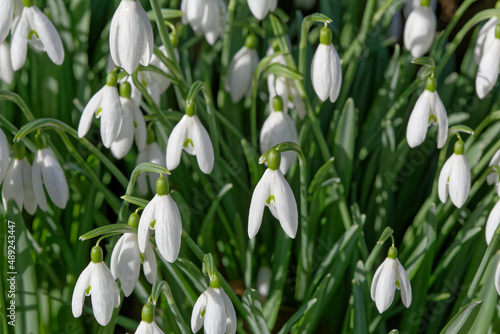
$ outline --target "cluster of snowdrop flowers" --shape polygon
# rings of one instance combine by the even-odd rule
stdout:
[[[313,87],[320,100],[325,101],[329,98],[332,103],[336,101],[339,95],[342,81],[342,70],[339,56],[335,48],[332,43],[332,31],[325,26],[320,30],[320,43],[313,57],[311,65],[311,78]]]
[[[227,10],[227,6],[223,0],[182,0],[181,5],[181,9],[183,13],[182,22],[185,25],[189,23],[196,34],[199,35],[203,34],[210,45],[214,45],[218,38],[223,36],[224,34]]]
[[[417,7],[414,7],[407,19],[404,31],[404,44],[414,58],[417,58],[422,56],[428,52],[433,42],[436,30],[436,17],[434,12],[430,5],[430,0],[421,0],[421,5]]]
[[[227,75],[225,81],[225,89],[230,95],[233,103],[237,103],[244,97],[250,95],[252,82],[255,71],[259,62],[259,57],[256,48],[256,43],[257,41],[255,35],[252,34],[246,37],[244,45],[234,56],[229,66]]]
[[[13,200],[21,212],[23,208],[29,213],[33,215],[38,207],[45,212],[48,208],[45,190],[55,206],[64,209],[69,198],[69,191],[66,179],[62,168],[52,152],[48,149],[43,135],[37,133],[35,142],[37,148],[32,167],[26,157],[26,151],[25,144],[17,141],[13,143],[13,155],[9,162],[10,149],[5,134],[0,129],[0,183],[3,179],[2,198],[5,210],[7,210],[9,201]]]
[[[251,200],[248,221],[248,234],[250,239],[253,239],[259,230],[261,225],[265,206],[269,208],[274,217],[278,219],[285,233],[291,238],[295,238],[298,226],[298,213],[297,206],[293,192],[280,169],[281,157],[281,153],[274,149],[267,154],[267,162],[268,168],[264,173],[254,190]]]
[[[478,64],[478,71],[476,77],[475,83],[477,95],[481,99],[485,97],[493,88],[497,82],[500,68],[500,24],[497,17],[493,17],[483,26],[479,33],[474,51],[475,60]],[[497,7],[500,8],[500,3],[497,3]]]
[[[448,135],[448,120],[445,107],[436,90],[437,83],[435,78],[432,76],[427,79],[425,90],[418,99],[409,118],[407,129],[407,141],[410,147],[414,148],[422,144],[426,137],[427,129],[430,124],[438,124],[437,148],[442,148],[446,143]]]
[[[191,319],[191,328],[194,333],[198,332],[204,326],[204,333],[209,334],[235,334],[237,328],[236,313],[233,304],[224,290],[221,285],[219,275],[213,261],[212,254],[204,255],[204,267],[210,279],[210,285],[197,300],[193,308]]]
[[[448,197],[448,193],[452,202],[457,208],[461,208],[467,200],[471,185],[471,174],[470,167],[464,153],[464,144],[460,137],[454,146],[454,152],[448,159],[443,166],[440,173],[438,181],[438,195],[441,202],[445,203]]]
[[[412,294],[411,285],[406,271],[397,258],[398,253],[396,248],[393,244],[388,251],[388,255],[384,262],[379,266],[374,276],[371,287],[371,298],[376,304],[377,309],[381,314],[389,308],[393,301],[396,289],[401,290],[401,298],[404,306],[408,308],[411,304],[412,300]]]
[[[254,17],[258,19],[258,20],[262,20],[266,17],[268,13],[273,11],[277,9],[278,0],[247,0],[248,5]]]

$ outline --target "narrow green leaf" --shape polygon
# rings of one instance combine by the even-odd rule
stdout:
[[[293,80],[303,80],[303,77],[297,72],[281,64],[277,63],[271,63],[265,70],[263,76],[266,77],[271,74]]]
[[[164,20],[170,20],[182,17],[183,15],[182,11],[181,10],[165,8],[162,8],[161,11],[162,16]],[[147,12],[147,13],[149,20],[154,22],[156,19],[155,13],[151,10]]]
[[[149,200],[144,199],[132,196],[124,195],[120,197],[129,203],[130,203],[139,207],[144,208],[146,207],[149,202]]]
[[[249,288],[244,291],[242,300],[243,306],[247,311],[250,316],[249,323],[250,328],[252,333],[259,334],[267,334],[271,332],[267,329],[267,325],[263,315],[262,308],[260,301],[260,296],[258,292],[254,289]]]
[[[349,98],[346,102],[340,116],[335,133],[333,154],[335,158],[335,165],[343,186],[345,193],[348,194],[353,168],[353,163],[356,134],[356,115],[354,102],[352,98]]]
[[[462,308],[450,321],[441,332],[441,334],[462,334],[470,333],[471,327],[481,308],[482,300],[477,302],[472,302]]]
[[[79,239],[83,241],[96,237],[104,235],[110,235],[128,233],[137,233],[137,229],[129,225],[125,224],[111,224],[94,229],[80,236]]]
[[[300,320],[307,315],[307,312],[313,307],[317,300],[316,298],[313,298],[306,303],[301,306],[293,315],[283,326],[277,334],[282,334],[289,333],[289,332],[294,325]]]

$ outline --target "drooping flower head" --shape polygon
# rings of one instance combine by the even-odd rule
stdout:
[[[246,38],[244,46],[235,54],[229,66],[225,82],[225,90],[230,93],[232,101],[235,103],[239,102],[244,96],[248,96],[251,91],[252,80],[259,61],[259,57],[255,47],[257,42],[255,35],[251,34]]]
[[[259,19],[257,20],[262,20],[266,17],[268,13],[273,11],[277,9],[278,0],[247,0],[248,5],[251,11],[255,18]]]
[[[153,53],[154,39],[152,28],[148,17],[140,2],[135,0],[122,0],[114,14],[111,22],[109,40],[111,57],[116,65],[122,67],[127,73],[132,74],[137,68],[139,63],[145,66],[149,65]]]
[[[186,151],[189,155],[195,155],[200,169],[204,174],[210,174],[214,165],[214,153],[212,143],[208,133],[201,123],[195,113],[196,109],[196,105],[194,101],[186,104],[186,113],[172,131],[168,140],[166,155],[166,165],[169,170],[173,170],[179,165],[182,151]]]
[[[332,43],[332,33],[330,29],[325,27],[320,30],[320,43],[313,57],[311,65],[311,78],[314,89],[319,98],[323,101],[325,101],[329,98],[332,103],[336,101],[339,95],[342,82],[342,70],[339,56]]]
[[[412,57],[416,58],[421,57],[428,52],[433,42],[436,30],[436,17],[434,12],[430,6],[430,0],[421,0],[421,6],[414,8],[406,20],[404,32],[404,45],[411,53]]]
[[[285,233],[291,238],[295,238],[298,225],[298,213],[297,206],[293,192],[280,169],[281,156],[278,151],[272,150],[269,154],[267,161],[268,167],[261,179],[256,186],[252,197],[249,211],[248,226],[248,234],[250,239],[253,239],[259,230],[261,225],[265,205],[269,208],[274,217],[278,219]]]
[[[154,321],[155,306],[149,302],[143,306],[141,317],[141,322],[136,330],[135,334],[165,334]]]
[[[160,253],[167,261],[172,263],[176,261],[180,250],[182,230],[182,224],[179,210],[175,202],[169,194],[167,180],[161,175],[156,182],[156,189],[157,193],[145,208],[139,222],[138,231],[138,241],[139,251],[144,254],[149,243],[150,230],[154,230],[156,244]]]
[[[3,59],[0,63],[0,80],[1,80],[8,84],[11,84],[13,80],[14,72],[11,60],[10,47],[9,42],[5,41],[1,43],[0,44],[0,59]]]
[[[91,296],[92,307],[95,318],[100,325],[105,326],[109,323],[113,313],[113,308],[117,308],[120,304],[120,294],[118,286],[109,269],[103,261],[103,253],[101,247],[97,245],[92,248],[91,255],[91,261],[80,275],[76,283],[72,299],[72,312],[75,317],[81,317],[84,301],[86,296]]]
[[[445,107],[436,90],[436,79],[433,77],[429,77],[426,84],[426,88],[417,101],[409,118],[407,129],[407,141],[409,146],[413,148],[422,144],[426,137],[428,126],[432,124],[438,124],[437,148],[442,148],[446,143],[448,135],[448,120]]]
[[[484,38],[484,42],[482,46],[482,50],[479,61],[479,65],[475,83],[477,95],[481,99],[485,97],[493,88],[497,82],[500,69],[500,23],[495,26],[495,29],[490,29],[486,31],[487,36]]]
[[[14,71],[21,69],[26,61],[28,41],[38,52],[46,52],[53,63],[60,66],[64,60],[64,50],[62,41],[56,29],[52,23],[40,10],[34,3],[34,1],[25,1],[32,5],[24,7],[20,16],[15,19],[12,26],[11,51],[11,60]]]
[[[449,194],[452,202],[457,208],[461,208],[466,201],[471,187],[471,174],[470,167],[464,153],[464,144],[462,140],[458,140],[454,146],[454,153],[448,159],[443,166],[438,179],[438,195],[442,203],[445,203]]]
[[[500,201],[497,201],[497,202],[491,211],[489,215],[486,223],[485,232],[485,236],[487,245],[489,245],[498,226],[500,222]]]
[[[393,245],[388,252],[388,256],[384,262],[379,266],[374,276],[371,287],[371,298],[376,304],[378,310],[381,314],[389,308],[393,301],[396,289],[401,290],[401,298],[403,303],[407,308],[411,305],[412,299],[412,294],[411,285],[406,271],[397,258],[397,250]]]
[[[196,34],[199,35],[203,34],[210,45],[214,45],[218,38],[223,36],[224,34],[227,10],[227,6],[223,0],[182,0],[181,9],[184,15],[182,20],[183,24],[189,23]]]

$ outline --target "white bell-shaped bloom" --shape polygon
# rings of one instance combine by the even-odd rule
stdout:
[[[237,323],[235,310],[231,301],[225,292],[222,287],[218,288],[209,287],[197,300],[193,308],[191,320],[191,328],[194,333],[198,332],[203,326],[205,334],[232,334],[236,333]]]
[[[448,135],[448,120],[445,107],[436,90],[436,79],[430,77],[427,81],[427,87],[418,99],[413,109],[408,122],[406,134],[408,145],[413,148],[422,144],[426,137],[428,126],[432,124],[438,124],[437,147],[442,148],[446,143]]]
[[[237,103],[245,96],[249,96],[251,92],[251,88],[253,77],[259,61],[259,57],[255,48],[256,38],[254,35],[250,35],[245,39],[245,44],[234,56],[228,68],[227,75],[225,81],[225,90],[230,93],[233,103]]]
[[[54,25],[40,10],[36,5],[29,7],[24,7],[20,16],[15,19],[12,27],[11,50],[11,60],[14,71],[21,69],[26,61],[28,41],[38,51],[47,53],[52,62],[57,65],[61,65],[64,60],[64,50],[62,41]]]
[[[135,138],[136,145],[139,151],[143,150],[146,144],[147,129],[144,117],[138,105],[130,98],[131,90],[131,85],[127,82],[125,82],[120,85],[120,93],[121,95],[120,100],[122,113],[121,126],[117,136],[111,145],[110,149],[115,158],[120,159],[124,157],[129,151]]]
[[[184,24],[189,23],[197,35],[203,34],[210,45],[214,45],[218,38],[223,36],[224,34],[227,10],[227,6],[223,0],[182,0],[181,9],[184,15],[183,22]]]
[[[260,136],[260,149],[262,154],[263,154],[272,147],[283,142],[293,142],[298,144],[298,136],[295,124],[289,115],[283,111],[283,105],[281,99],[278,97],[274,97],[274,109],[265,121],[262,128]],[[281,160],[280,169],[283,174],[286,174],[290,166],[296,162],[297,158],[297,153],[293,151],[286,151],[281,154]]]
[[[500,260],[499,262],[496,269],[495,276],[495,286],[498,294],[500,295]]]
[[[493,208],[490,213],[488,217],[485,229],[485,233],[486,243],[489,245],[494,234],[500,222],[500,201],[498,201]]]
[[[95,318],[100,325],[105,326],[109,323],[113,313],[113,308],[117,308],[120,304],[120,294],[118,286],[109,269],[102,260],[102,249],[98,246],[93,246],[91,254],[91,261],[80,275],[76,283],[72,299],[72,312],[75,317],[79,317],[82,313],[83,304],[86,296],[91,296],[92,307]]]
[[[47,211],[47,201],[44,190],[44,187],[53,203],[59,208],[64,209],[69,198],[69,189],[63,169],[54,155],[47,147],[43,148],[40,146],[35,155],[33,163],[32,174],[33,189],[38,205],[43,211]]]
[[[434,11],[428,6],[421,6],[414,9],[410,14],[405,24],[404,35],[404,45],[411,53],[412,57],[416,58],[421,57],[428,52],[433,42],[436,30],[436,17]]]
[[[140,2],[135,0],[122,0],[114,14],[111,22],[109,40],[111,57],[116,65],[122,67],[127,73],[132,74],[137,68],[139,63],[145,66],[149,65],[153,53],[154,39],[152,28],[148,17]]]
[[[478,70],[475,81],[476,91],[479,98],[482,99],[492,90],[496,83],[498,78],[500,66],[500,24],[497,24],[494,29],[489,29],[487,32],[489,37],[485,38],[479,62]]]
[[[0,44],[0,60],[1,58],[0,67],[0,79],[8,84],[11,84],[13,80],[14,72],[12,65],[10,51],[10,47],[9,42],[5,41]]]
[[[14,142],[13,153],[14,151],[13,157],[10,162],[4,176],[2,191],[2,199],[5,210],[7,210],[9,201],[14,200],[21,212],[23,208],[32,215],[36,212],[37,206],[37,201],[33,191],[32,172],[32,168],[25,156],[25,147],[23,142]]]
[[[113,250],[111,257],[110,269],[112,274],[115,279],[120,279],[121,287],[126,297],[130,296],[134,289],[139,277],[141,262],[143,266],[144,275],[149,283],[154,284],[156,280],[157,272],[157,266],[156,257],[153,248],[149,242],[146,243],[145,252],[142,254],[139,249],[138,242],[138,236],[134,233],[125,233],[118,241]]]
[[[261,179],[256,186],[253,193],[249,210],[248,227],[248,234],[250,239],[253,239],[259,230],[261,225],[265,206],[268,206],[274,217],[278,219],[285,233],[291,238],[295,238],[298,226],[298,213],[296,201],[292,190],[279,168],[280,162],[279,152],[272,150],[268,159],[268,164],[269,168],[265,171]]]
[[[257,274],[257,283],[256,281],[257,288],[257,292],[258,290],[260,296],[266,299],[268,295],[270,290],[270,287],[273,276],[271,268],[267,266],[263,266],[265,267],[260,267]]]
[[[8,141],[6,136],[2,129],[0,129],[0,184],[1,184],[5,176],[7,170],[9,166],[10,158],[10,149]]]
[[[492,17],[483,25],[478,34],[474,50],[474,58],[475,62],[479,65],[481,59],[486,45],[490,45],[495,37],[495,27],[500,23],[497,17]]]
[[[182,151],[185,150],[188,154],[196,156],[199,167],[203,173],[208,174],[212,171],[214,163],[214,153],[212,143],[208,133],[201,123],[199,119],[194,113],[188,112],[188,107],[186,107],[186,113],[172,131],[168,140],[166,155],[166,165],[168,170],[173,170],[179,165]],[[194,106],[194,101],[191,105]]]
[[[156,185],[157,193],[145,208],[139,222],[138,231],[138,245],[141,253],[146,253],[146,248],[149,243],[150,230],[154,230],[156,243],[160,253],[166,260],[172,263],[176,261],[180,250],[182,230],[182,225],[180,213],[178,207],[166,190],[166,181],[164,177],[160,177],[157,181]]]
[[[266,17],[268,13],[273,11],[277,9],[278,0],[247,0],[248,5],[251,11],[255,18],[259,19],[257,20],[262,20]]]
[[[135,332],[135,334],[164,334],[164,333],[154,321],[150,323],[149,323],[145,321],[141,321]]]
[[[340,92],[342,81],[342,70],[339,55],[331,42],[332,38],[332,31],[328,28],[325,27],[321,29],[320,38],[320,43],[313,57],[311,65],[311,78],[314,89],[319,98],[323,101],[325,101],[329,98],[332,103],[336,101]]]
[[[14,11],[16,3],[16,0],[1,0],[0,3],[0,43],[4,42],[10,31],[14,15]],[[0,58],[3,60],[5,57]]]
[[[160,96],[167,90],[171,83],[171,80],[166,76],[158,73],[145,71],[140,74],[144,74],[148,77],[147,82],[154,82],[157,84]],[[150,64],[156,67],[171,77],[172,74],[167,66],[159,59],[154,53],[150,63]],[[158,48],[168,60],[169,58],[166,49],[164,45],[163,45]],[[177,49],[174,49],[174,51],[177,62],[179,62],[180,57]]]
[[[299,8],[306,10],[310,10],[315,6],[316,2],[316,0],[294,0],[294,5]]]
[[[79,138],[84,137],[90,128],[91,123],[94,115],[95,114],[97,118],[101,118],[100,132],[103,144],[106,148],[109,148],[117,136],[121,125],[122,113],[115,73],[113,71],[107,75],[107,84],[93,96],[89,101],[83,111],[78,128],[78,134]]]
[[[164,152],[155,141],[154,135],[154,131],[150,128],[148,131],[148,138],[147,143],[144,149],[139,151],[137,158],[136,164],[138,165],[144,162],[149,162],[154,163],[166,168],[166,160]],[[158,173],[148,172],[146,173],[141,173],[138,177],[136,183],[138,189],[140,193],[144,194],[144,195],[148,193],[148,183],[150,191],[155,193],[156,181],[160,175]]]
[[[441,202],[445,203],[449,194],[452,202],[457,208],[461,208],[466,201],[471,187],[471,173],[469,164],[463,152],[463,142],[459,141],[455,144],[455,153],[450,156],[443,166],[438,179],[438,195]]]
[[[395,247],[391,247],[388,256],[382,264],[378,268],[374,276],[371,287],[371,299],[375,302],[379,313],[382,313],[389,308],[393,301],[396,289],[401,290],[401,298],[403,303],[407,308],[411,305],[412,297],[411,285],[406,271],[397,258],[397,251],[395,251]]]
[[[490,185],[494,185],[496,186],[497,194],[499,194],[500,196],[500,184],[498,176],[498,175],[497,171],[493,172],[487,176],[487,183]],[[498,166],[500,169],[500,149],[495,152],[489,163],[489,167],[494,166]]]

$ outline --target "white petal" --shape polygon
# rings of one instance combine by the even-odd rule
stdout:
[[[155,196],[148,204],[145,208],[140,218],[138,226],[138,244],[140,252],[143,253],[145,252],[146,246],[149,241],[149,235],[150,225],[155,219],[155,213],[156,209],[155,205],[158,195]]]
[[[130,233],[125,233],[123,237],[123,242],[117,261],[117,276],[113,275],[116,278],[120,278],[121,286],[125,296],[131,296],[139,277],[141,261],[138,248],[137,235]]]
[[[118,260],[125,237],[125,234],[121,236],[116,244],[113,249],[111,256],[110,266],[110,270],[114,278],[117,279],[119,278],[118,273]]]
[[[450,173],[449,182],[449,194],[451,199],[453,203],[456,207],[461,208],[466,201],[470,190],[471,184],[471,173],[470,168],[465,155],[456,155],[455,162],[452,166]]]
[[[267,15],[269,11],[269,0],[247,0],[250,10],[255,17],[259,20],[263,20]]]
[[[168,140],[167,148],[166,153],[166,163],[167,169],[171,171],[175,169],[179,165],[184,142],[186,141],[187,130],[186,125],[189,116],[184,115],[177,125],[173,129]]]
[[[142,17],[138,15],[137,8],[137,1],[122,1],[119,6],[123,7],[120,13],[117,41],[118,51],[121,64],[125,71],[130,74],[134,73],[140,61],[146,45],[146,41],[142,35],[143,30]]]
[[[214,153],[212,143],[210,137],[208,133],[201,123],[198,117],[195,115],[192,117],[193,121],[191,124],[191,129],[187,130],[192,136],[193,145],[196,155],[198,164],[202,172],[206,174],[210,174],[213,168],[214,164]]]
[[[396,278],[396,275],[393,262],[394,260],[387,258],[382,265],[383,267],[378,280],[375,293],[375,300],[378,311],[382,313],[387,310],[393,301],[396,288],[395,282]]]
[[[47,201],[43,187],[42,175],[43,157],[42,151],[38,150],[35,155],[32,168],[32,177],[33,191],[37,202],[39,206],[42,211],[47,211]]]
[[[25,10],[22,11],[21,17],[14,21],[12,30],[11,45],[11,58],[13,70],[16,71],[20,69],[24,66],[26,60],[27,52],[28,36],[30,29],[26,17]]]
[[[333,72],[333,66],[332,51],[333,45],[328,45],[320,44],[317,49],[313,57],[311,65],[311,78],[314,90],[318,96],[322,101],[326,101],[330,96],[332,89],[333,82],[335,78],[332,76]]]
[[[258,63],[258,55],[256,49],[249,49],[244,45],[234,56],[229,67],[226,82],[225,89],[230,93],[233,103],[237,103],[239,101],[250,92],[253,77],[256,67],[256,63]]]
[[[233,305],[230,299],[221,286],[220,293],[223,299],[225,307],[225,311],[227,319],[226,324],[226,334],[232,334],[236,333],[237,326],[237,322],[236,313]]]
[[[372,281],[370,292],[371,299],[374,301],[376,300],[376,294],[378,282],[384,266],[385,260],[377,269],[375,273],[374,277]]]
[[[409,146],[413,148],[422,144],[425,139],[429,122],[429,118],[431,111],[431,101],[435,98],[429,90],[425,90],[418,99],[413,109],[408,122],[407,131],[407,141]]]
[[[436,29],[436,17],[433,11],[430,7],[418,7],[412,11],[407,20],[405,25],[404,36],[404,43],[406,48],[411,51],[412,57],[417,58],[423,56],[430,48],[433,42]]]
[[[330,100],[333,104],[337,99],[340,92],[342,81],[342,70],[339,56],[335,48],[331,44],[330,53],[330,57],[332,62],[331,73],[333,80],[330,93]]]
[[[11,26],[13,18],[14,8],[14,4],[16,3],[12,0],[2,0],[4,1],[0,1],[0,43],[4,42],[10,31]]]
[[[395,261],[396,279],[400,282],[401,298],[403,303],[407,308],[411,305],[412,299],[412,294],[411,285],[407,274],[404,268],[401,264],[397,258]]]
[[[134,110],[136,107],[135,102],[131,99],[120,97],[121,109],[122,114],[121,117],[121,125],[117,136],[110,146],[111,151],[115,158],[122,159],[130,150],[132,146],[134,137]]]
[[[140,2],[137,2],[137,12],[141,19],[143,28],[142,31],[144,42],[144,48],[143,53],[141,57],[140,63],[145,66],[148,66],[152,57],[153,53],[154,41],[154,37],[152,28],[151,23],[147,15]]]
[[[22,168],[23,190],[24,197],[23,199],[24,207],[27,212],[32,215],[36,212],[37,206],[37,201],[34,192],[33,188],[32,175],[32,168],[28,161],[26,157],[21,161]]]
[[[260,295],[261,296],[265,298],[268,296],[271,282],[273,275],[272,271],[270,267],[264,266],[265,267],[260,267],[257,274],[257,289]]]
[[[500,201],[498,201],[493,208],[488,217],[486,225],[485,230],[486,243],[489,245],[494,234],[500,222]]]
[[[491,159],[489,165],[490,167],[496,165],[496,166],[500,166],[500,149],[498,150],[497,150]],[[493,172],[487,176],[487,182],[490,186],[491,185],[498,183],[498,173],[494,172]]]
[[[20,211],[22,211],[23,207],[24,191],[22,186],[23,182],[22,175],[22,161],[17,159],[13,158],[10,163],[5,175],[3,183],[2,192],[2,199],[4,207],[7,211],[8,203],[12,198],[15,201]]]
[[[101,123],[100,128],[101,136],[103,144],[108,149],[112,143],[116,138],[121,125],[121,106],[118,91],[116,87],[108,86],[106,85],[103,89],[103,95],[102,99],[101,104],[102,109],[100,113]]]
[[[474,50],[474,58],[477,64],[479,64],[483,53],[485,42],[488,36],[492,34],[494,35],[495,26],[498,24],[498,20],[496,17],[492,17],[487,21],[479,31]]]
[[[113,15],[112,20],[110,26],[109,43],[110,53],[111,58],[116,65],[121,67],[120,55],[118,49],[118,32],[120,23],[121,13],[123,7],[122,4],[126,1],[122,1]]]
[[[50,150],[46,148],[41,151],[43,159],[42,170],[41,168],[42,173],[43,181],[48,194],[54,204],[60,208],[64,209],[69,198],[69,191],[68,186],[65,175],[62,168],[59,163],[55,157],[50,151]]]
[[[195,32],[201,28],[201,23],[203,18],[204,0],[184,0],[185,4],[183,3],[185,7],[183,11],[184,15],[183,18],[185,18],[187,22],[189,22]]]
[[[455,154],[451,155],[453,156],[450,156],[443,166],[440,173],[438,181],[438,195],[441,202],[444,203],[446,202],[448,195],[448,184],[452,167],[455,162],[455,157],[454,159]]]
[[[134,114],[134,126],[135,128],[134,133],[136,145],[138,150],[140,151],[144,149],[146,145],[147,136],[147,132],[146,123],[143,115],[140,109],[136,106],[133,110]]]
[[[90,283],[91,269],[90,263],[83,271],[80,275],[77,281],[73,292],[72,301],[72,312],[74,317],[78,317],[82,314],[82,310],[85,298],[85,290],[89,287]]]
[[[491,90],[495,85],[497,81],[499,72],[500,60],[500,39],[494,38],[490,45],[486,45],[482,56],[479,65],[475,83],[476,83],[476,90],[477,94],[480,99],[484,98]]]
[[[248,224],[248,234],[250,239],[253,239],[259,230],[262,222],[263,213],[266,203],[266,201],[270,195],[270,187],[269,180],[271,171],[267,169],[258,183],[255,188],[252,197],[249,211]]]
[[[104,90],[103,88],[97,92],[89,101],[83,111],[79,124],[78,130],[78,134],[79,138],[84,137],[90,128],[93,117],[97,110],[100,108]]]
[[[182,224],[179,210],[176,204],[170,196],[171,195],[159,196],[155,211],[156,220],[155,231],[156,229],[155,237],[156,243],[161,255],[169,262],[174,263],[178,256],[180,249],[182,230]]]
[[[216,334],[225,333],[226,327],[226,322],[225,305],[219,289],[208,288],[206,292],[207,294],[207,301],[205,317],[204,326],[204,332],[207,334]]]
[[[10,85],[13,81],[14,71],[12,66],[10,48],[9,42],[5,41],[0,44],[0,59],[2,60],[0,63],[0,79]]]
[[[10,150],[8,141],[6,136],[4,132],[0,129],[0,185],[3,180],[9,166],[10,158]]]
[[[206,294],[208,294],[205,292],[201,295],[200,295],[195,304],[193,308],[191,319],[191,328],[193,332],[194,333],[195,333],[200,330],[203,325],[204,319],[205,318],[201,316],[201,312],[205,310],[207,302]]]
[[[144,259],[143,268],[144,274],[149,283],[154,284],[156,280],[157,274],[157,264],[155,252],[154,253],[153,249],[148,241],[146,248],[146,251],[144,255]]]
[[[271,185],[270,191],[275,197],[276,207],[280,222],[283,229],[290,238],[295,238],[298,225],[298,213],[297,206],[293,192],[290,186],[283,175],[280,169],[271,172],[275,174],[274,181]]]
[[[33,28],[37,33],[41,42],[42,43],[47,54],[54,64],[59,65],[63,64],[64,58],[64,50],[63,46],[62,41],[56,29],[50,20],[42,13],[38,7],[34,6],[30,7],[33,11]]]
[[[98,263],[91,263],[92,267],[92,272],[90,277],[91,293],[91,297],[93,312],[97,322],[102,326],[106,326],[111,319],[116,300],[116,292],[118,291],[118,287],[108,267],[102,262]]]
[[[448,120],[445,107],[437,92],[435,92],[435,111],[438,122],[438,131],[437,144],[437,148],[441,149],[445,145],[448,138]]]

